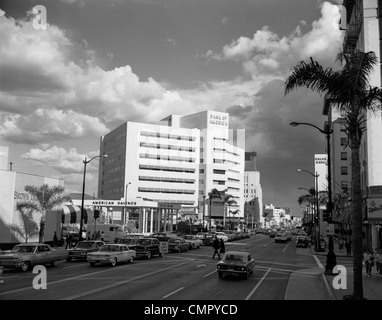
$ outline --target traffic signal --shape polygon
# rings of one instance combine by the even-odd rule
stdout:
[[[94,219],[98,219],[100,216],[100,210],[96,209],[94,211]]]

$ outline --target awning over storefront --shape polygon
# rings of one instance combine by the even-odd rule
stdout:
[[[62,205],[61,207],[62,213],[61,217],[61,221],[63,224],[68,223],[80,223],[81,219],[81,207],[73,205]],[[84,223],[86,224],[88,220],[88,216],[92,216],[92,209],[88,207],[84,207]]]

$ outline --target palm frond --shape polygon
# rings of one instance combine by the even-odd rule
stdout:
[[[285,95],[294,89],[296,89],[299,87],[304,87],[309,88],[320,93],[326,93],[335,79],[337,73],[333,71],[330,67],[325,69],[316,61],[310,58],[310,62],[300,61],[296,66],[292,68],[291,72],[284,84],[284,93]]]

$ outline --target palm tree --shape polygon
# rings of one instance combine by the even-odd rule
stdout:
[[[237,209],[233,211],[230,210],[229,212],[235,217],[235,215],[239,213],[240,211],[241,210]],[[232,227],[231,229],[233,229]]]
[[[382,89],[377,87],[371,87],[369,83],[369,78],[378,61],[373,51],[367,53],[355,50],[351,52],[340,52],[337,56],[336,60],[340,62],[342,67],[339,71],[335,71],[330,68],[325,69],[316,61],[311,58],[309,63],[301,61],[292,69],[290,74],[285,83],[285,94],[299,87],[306,87],[321,94],[325,94],[325,98],[336,105],[340,110],[345,112],[346,132],[351,150],[352,186],[351,203],[352,225],[353,261],[353,299],[363,299],[362,268],[362,213],[361,204],[360,149],[361,141],[363,133],[366,129],[364,125],[367,110],[374,112],[381,110],[382,94]]]
[[[23,210],[31,210],[37,212],[41,214],[39,233],[39,242],[44,242],[44,235],[46,220],[46,216],[53,208],[62,204],[66,202],[71,202],[71,198],[67,195],[63,195],[65,190],[63,186],[52,186],[52,187],[47,184],[44,184],[39,187],[29,185],[25,186],[24,190],[28,192],[33,200],[30,200],[18,202],[17,206]]]
[[[225,212],[225,206],[228,206],[228,212],[230,212],[230,207],[237,204],[237,202],[233,197],[232,195],[228,194],[227,193],[224,197],[223,201],[224,211]],[[225,213],[222,214],[224,214],[224,227],[225,225]],[[229,217],[229,222],[230,220],[230,215]]]
[[[211,233],[211,222],[212,218],[211,213],[212,200],[215,199],[221,199],[221,195],[219,191],[215,188],[214,188],[208,193],[209,201],[209,233]]]
[[[22,226],[15,224],[13,224],[9,225],[9,229],[15,233],[16,233],[22,237],[25,241],[27,243],[29,238],[38,235],[38,226],[36,222],[34,221],[33,216],[33,209],[24,208],[18,204],[17,204],[16,208],[19,213],[20,221],[22,222]]]

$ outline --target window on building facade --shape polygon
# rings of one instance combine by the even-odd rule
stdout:
[[[347,152],[341,152],[341,160],[347,160],[348,159],[347,154]]]
[[[346,166],[342,166],[341,169],[341,175],[347,175],[348,173],[348,167]]]
[[[346,144],[347,140],[347,138],[341,138],[340,141],[341,146],[344,146]]]

